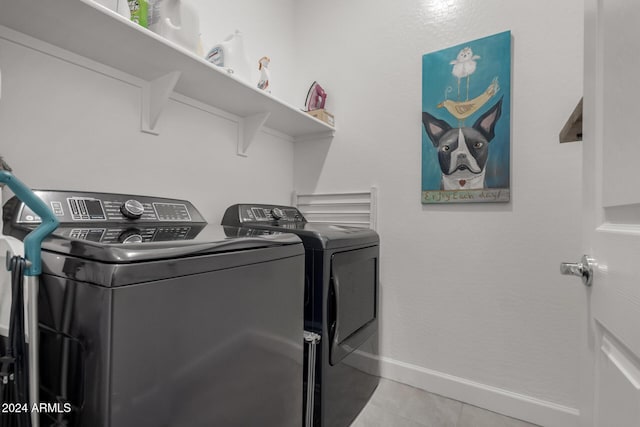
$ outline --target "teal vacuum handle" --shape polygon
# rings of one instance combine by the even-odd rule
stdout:
[[[24,276],[38,276],[41,272],[41,242],[58,227],[59,222],[48,207],[32,190],[10,173],[6,171],[0,171],[0,183],[6,184],[20,200],[24,203],[37,215],[41,218],[41,224],[27,235],[24,240],[25,258],[31,263],[24,270]]]

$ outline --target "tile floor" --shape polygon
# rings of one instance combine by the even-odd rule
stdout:
[[[385,379],[381,379],[380,383],[369,402],[350,427],[539,427],[532,424],[505,416],[460,402],[437,395],[406,385]]]

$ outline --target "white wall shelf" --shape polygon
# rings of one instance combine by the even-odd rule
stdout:
[[[238,153],[243,156],[261,127],[265,126],[290,136],[295,140],[307,140],[311,138],[329,138],[333,136],[334,128],[298,109],[246,83],[235,78],[191,52],[126,19],[91,0],[60,0],[52,1],[32,0],[0,0],[0,25],[14,30],[149,82],[143,89],[141,131],[157,134],[155,126],[171,93],[175,92],[242,118],[240,126],[247,128],[239,131]]]

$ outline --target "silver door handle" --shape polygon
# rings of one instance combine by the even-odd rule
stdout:
[[[591,286],[593,279],[593,269],[596,264],[594,259],[584,254],[580,263],[561,263],[560,267],[560,271],[562,275],[572,275],[576,276],[581,277],[583,284],[587,286]]]

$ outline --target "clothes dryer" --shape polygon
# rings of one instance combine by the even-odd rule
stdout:
[[[303,312],[304,248],[296,235],[270,230],[238,238],[218,225],[209,225],[189,201],[140,196],[81,192],[35,191],[61,221],[58,229],[42,243],[42,272],[38,307],[40,322],[40,401],[58,409],[41,412],[41,426],[114,427],[284,426],[299,427],[302,416]],[[38,217],[15,198],[4,205],[4,233],[21,239],[40,222]]]
[[[379,381],[376,359],[358,356],[355,351],[377,352],[379,280],[379,236],[374,230],[333,224],[308,223],[301,212],[294,207],[262,204],[239,204],[228,207],[221,223],[226,226],[241,226],[257,232],[270,231],[293,233],[300,237],[305,247],[305,294],[304,317],[305,331],[318,335],[317,358],[313,357],[314,345],[305,346],[305,366],[313,368],[314,376],[305,369],[305,426],[322,427],[348,427],[368,401]],[[369,362],[364,367],[363,361]]]

